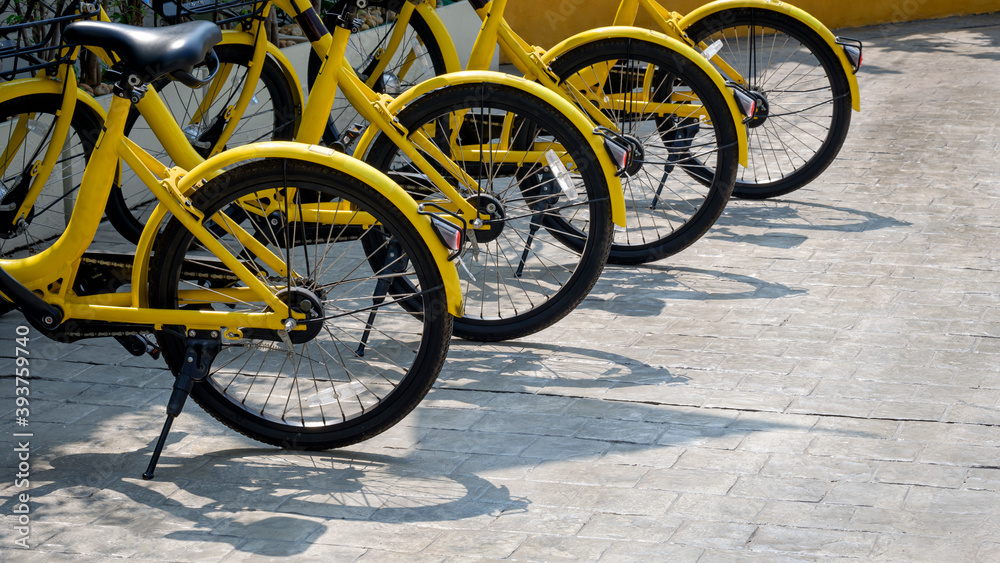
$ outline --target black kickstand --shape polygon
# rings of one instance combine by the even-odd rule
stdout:
[[[172,392],[167,405],[167,416],[151,458],[148,468],[142,477],[145,481],[154,478],[154,471],[172,425],[173,420],[180,414],[188,396],[195,382],[203,381],[208,375],[209,369],[214,359],[221,349],[221,343],[217,331],[214,337],[209,337],[208,331],[191,331],[195,334],[188,338],[186,350],[182,365],[176,376]]]
[[[525,265],[527,259],[535,236],[541,225],[541,214],[532,215],[529,225],[529,232],[525,243],[525,247],[517,269],[515,275],[519,278],[522,276]]]
[[[655,210],[658,204],[658,202],[665,184],[669,177],[670,172],[666,170],[662,178],[651,203],[650,208]]]
[[[667,147],[668,153],[667,164],[664,170],[664,174],[649,208],[656,209],[666,182],[676,166],[682,166],[686,163],[690,164],[694,158],[691,154],[690,150],[693,144],[693,139],[700,129],[700,125],[689,118],[682,121],[688,123],[679,125],[675,128],[671,127],[669,131],[662,131],[663,123],[660,124],[661,132],[661,138]],[[670,119],[665,122],[671,125],[676,124],[676,119]]]
[[[373,308],[370,312],[364,333],[356,353],[357,357],[364,357],[365,350],[379,307],[385,300],[392,282],[397,274],[404,272],[409,260],[405,257],[400,258],[403,252],[401,247],[397,240],[391,240],[386,246],[385,264],[375,274],[380,277],[376,285],[373,296]]]

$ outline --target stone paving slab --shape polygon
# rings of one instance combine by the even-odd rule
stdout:
[[[489,560],[694,561],[765,560],[997,561],[1000,557],[1000,249],[1000,14],[847,30],[866,41],[861,107],[838,162],[815,184],[774,201],[733,201],[710,235],[681,255],[649,267],[610,269],[579,310],[553,328],[521,341],[486,346],[457,342],[435,388],[413,414],[384,435],[344,450],[310,454],[274,450],[234,434],[192,405],[177,422],[154,482],[139,479],[162,420],[171,377],[156,361],[130,357],[111,340],[62,346],[34,339],[32,398],[30,552],[15,547],[13,381],[0,396],[1,471],[0,559],[16,561],[97,561],[120,558],[142,561],[255,561],[259,560],[457,562]],[[0,335],[7,344],[19,319],[0,317]],[[13,372],[10,349],[0,351],[0,374]]]

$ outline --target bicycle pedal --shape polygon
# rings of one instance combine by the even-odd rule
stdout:
[[[354,140],[358,138],[366,128],[363,124],[355,123],[345,132],[341,139],[341,143],[346,146],[350,146]]]
[[[155,341],[150,339],[143,335],[137,336],[144,341],[145,345],[145,351],[152,359],[157,360],[160,358],[160,350],[158,345]]]
[[[146,341],[136,335],[129,335],[127,336],[116,336],[114,337],[128,352],[134,356],[143,356],[146,352]]]

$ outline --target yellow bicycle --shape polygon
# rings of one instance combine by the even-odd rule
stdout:
[[[654,29],[706,56],[728,82],[744,87],[757,104],[754,118],[746,122],[750,148],[745,168],[738,173],[733,195],[745,198],[767,198],[785,194],[812,182],[836,158],[849,130],[851,110],[860,111],[860,97],[856,75],[863,61],[861,41],[836,36],[815,17],[789,3],[766,0],[718,0],[704,5],[686,15],[670,11],[655,0],[621,0],[612,26],[578,34],[547,50],[528,44],[504,22],[501,1],[470,0],[484,21],[475,47],[485,49],[470,59],[466,69],[484,68],[496,44],[525,76],[549,87],[581,90],[590,101],[620,122],[641,119],[649,110],[634,100],[647,103],[655,96],[646,75],[629,82],[628,54],[609,39],[624,35],[620,26],[633,26],[640,9],[654,22]],[[409,73],[450,73],[461,69],[453,43],[434,9],[434,0],[372,0],[375,14],[393,13],[370,40],[354,42],[363,66],[359,71],[373,84],[403,81]],[[614,94],[630,96],[633,105],[626,113]],[[413,59],[424,64],[398,64]],[[635,41],[643,34],[625,34]]]
[[[165,76],[197,88],[219,67],[210,49],[222,38],[216,25],[197,21],[168,28],[146,29],[102,22],[78,21],[65,26],[66,41],[115,52],[114,92],[101,134],[94,140],[66,230],[41,253],[0,260],[0,297],[18,307],[34,327],[53,340],[69,342],[84,338],[114,336],[135,355],[161,353],[176,377],[164,426],[145,477],[150,479],[173,419],[180,413],[188,393],[208,412],[234,430],[265,443],[291,448],[322,449],[348,445],[385,431],[412,410],[429,389],[444,361],[451,335],[452,315],[463,315],[460,282],[452,259],[461,249],[461,229],[416,203],[388,178],[369,166],[324,147],[284,142],[256,143],[225,151],[189,169],[165,166],[123,135],[131,106],[149,98],[148,84]],[[133,253],[89,252],[120,163],[127,163],[158,202]],[[0,86],[0,105],[27,102],[16,93],[27,88],[42,99],[44,84],[60,84],[62,96],[75,103],[77,90],[71,64],[80,49],[70,44],[50,66],[60,80],[11,82]],[[8,149],[31,137],[35,111],[25,108],[13,118],[0,120],[0,131]],[[50,144],[38,162],[47,167],[63,147]],[[208,72],[202,79],[191,71],[208,53]],[[12,190],[36,189],[24,180]],[[5,148],[4,168],[12,163]],[[155,343],[143,335],[155,332]]]
[[[274,5],[295,16],[309,32],[315,52],[323,54],[324,66],[317,79],[319,85],[301,111],[279,113],[279,121],[257,105],[273,107],[274,98],[258,88],[231,88],[234,83],[255,85],[282,56],[265,38],[262,23],[272,3],[256,4],[244,30],[225,31],[218,52],[248,57],[240,62],[222,58],[219,73],[198,90],[198,122],[184,121],[180,130],[161,96],[153,89],[134,106],[138,113],[129,116],[130,126],[140,116],[173,161],[186,170],[240,142],[233,134],[249,121],[262,118],[274,125],[261,135],[266,139],[288,127],[280,116],[288,116],[297,141],[316,143],[323,137],[338,86],[373,125],[373,149],[364,156],[424,204],[448,212],[454,223],[468,229],[471,252],[465,256],[462,285],[467,314],[456,321],[455,334],[478,340],[500,340],[526,335],[548,326],[565,316],[582,300],[601,274],[612,237],[612,219],[624,225],[624,205],[620,192],[608,188],[617,183],[615,157],[624,165],[629,152],[615,135],[600,132],[570,103],[532,82],[491,72],[468,72],[432,79],[393,99],[368,89],[342,60],[355,26],[352,6],[346,6],[331,34],[306,1],[278,0]],[[2,86],[20,89],[8,99],[21,99],[45,92],[65,93],[50,110],[52,130],[78,118],[74,110],[101,116],[96,103],[79,90],[67,94],[60,80],[38,77]],[[131,166],[123,166],[121,189],[111,191],[117,212],[108,206],[111,222],[135,221],[129,238],[136,241],[154,208],[141,182],[131,181]],[[58,176],[32,174],[35,159],[29,154],[22,165],[7,168],[15,176],[60,189]],[[0,224],[15,224],[36,206],[32,197],[17,201],[18,215],[0,218]],[[397,281],[389,291],[407,293],[413,289]],[[70,152],[86,156],[86,139],[81,139],[81,149]],[[115,61],[109,54],[95,48],[105,61]],[[294,89],[288,98],[301,99],[301,90]],[[138,140],[134,126],[128,138]]]
[[[597,127],[622,135],[635,154],[622,177],[627,212],[627,229],[617,233],[608,261],[619,264],[644,263],[676,254],[700,238],[712,227],[728,201],[740,162],[745,162],[747,138],[740,123],[753,113],[753,95],[741,87],[727,85],[722,75],[692,47],[658,33],[627,26],[610,27],[581,34],[548,52],[528,45],[515,35],[504,19],[507,0],[470,0],[484,20],[466,68],[486,69],[498,41],[523,75],[582,109]],[[361,53],[356,71],[374,88],[410,81],[412,74],[455,71],[459,62],[454,47],[430,2],[376,1],[368,5],[398,11],[387,24],[361,35],[352,50]],[[342,106],[334,109],[338,127],[353,119],[353,112]],[[572,60],[572,73],[554,65]]]
[[[632,96],[628,105],[642,104],[647,119],[629,119],[626,125],[556,88],[550,88],[568,104],[588,108],[593,127],[600,127],[603,134],[624,143],[635,155],[625,169],[626,228],[616,232],[610,255],[616,263],[638,263],[662,258],[695,242],[714,222],[727,201],[737,169],[740,147],[747,143],[735,126],[745,116],[718,72],[692,50],[665,37],[623,27],[614,34],[633,48],[629,78],[644,73],[651,74],[648,86],[654,97],[647,104]],[[294,74],[280,50],[271,48],[261,66],[254,62],[247,45],[259,39],[259,27],[247,26],[243,33],[227,32],[228,57],[239,80],[175,104],[177,117],[205,147],[218,146],[222,122],[231,123],[242,115],[239,127],[260,134],[289,134],[288,116],[298,116],[301,108],[297,98],[300,84],[288,82]],[[431,53],[421,50],[419,42],[410,49],[414,34],[384,36],[384,26],[352,35],[346,58],[366,88],[396,97],[432,76]],[[371,102],[345,93],[333,101],[330,123],[323,137],[323,144],[348,150],[386,172],[405,186],[421,179],[409,173],[416,169],[410,162],[390,157],[371,141],[380,126],[362,137],[367,118],[359,115]],[[178,3],[155,0],[152,8],[167,16],[207,17],[204,12],[214,5],[196,2]],[[351,0],[334,2],[326,23],[333,30],[344,13],[370,2]],[[238,105],[225,101],[251,90],[259,103],[241,114]],[[313,81],[318,73],[321,50],[313,49],[310,77]],[[503,2],[497,2],[490,9],[498,23],[502,17]],[[312,85],[311,96],[328,94],[323,87]],[[235,109],[223,120],[214,118],[232,105]],[[462,148],[453,141],[449,154],[462,154]],[[399,116],[405,127],[413,129],[404,119],[409,110]],[[350,119],[344,119],[344,108],[350,108]],[[311,24],[307,21],[299,23],[308,32]],[[683,168],[698,179],[679,173]],[[202,111],[207,104],[219,109]],[[380,58],[365,53],[382,53]],[[426,188],[414,186],[415,193]],[[753,105],[748,95],[745,104]]]

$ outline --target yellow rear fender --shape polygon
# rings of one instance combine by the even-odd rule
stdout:
[[[297,131],[304,103],[303,96],[303,88],[291,62],[279,48],[268,41],[266,49],[267,54],[275,61],[281,70],[292,92],[296,119],[295,130]],[[223,34],[223,38],[219,45],[233,44],[253,47],[254,35],[248,32],[225,30]]]
[[[746,129],[743,125],[744,117],[723,77],[713,65],[699,53],[684,43],[657,32],[634,27],[615,26],[595,29],[572,36],[547,51],[541,60],[548,66],[559,57],[572,50],[592,43],[606,40],[610,38],[628,38],[638,41],[644,41],[656,44],[676,53],[692,62],[705,72],[721,91],[725,93],[724,97],[728,105],[737,129],[740,165],[747,166],[748,152],[748,143]]]
[[[378,192],[395,205],[417,229],[420,235],[427,243],[441,272],[448,300],[448,311],[456,317],[464,317],[464,307],[459,277],[454,263],[448,260],[450,251],[439,239],[432,226],[429,218],[418,213],[417,204],[406,192],[386,176],[367,164],[331,149],[315,145],[287,142],[263,142],[243,146],[225,151],[209,159],[188,172],[177,185],[183,194],[195,189],[195,184],[223,169],[251,159],[272,158],[291,159],[315,163],[335,169],[357,179]],[[147,248],[139,249],[147,253],[150,249],[154,235],[149,230],[159,228],[153,221],[149,221],[143,233],[143,240],[149,239]]]
[[[789,16],[802,22],[818,34],[831,48],[841,63],[849,84],[852,100],[852,106],[855,111],[860,111],[860,98],[858,82],[853,70],[851,63],[842,47],[836,43],[836,38],[830,30],[817,19],[806,11],[784,2],[772,0],[718,0],[713,2],[706,4],[683,16],[678,24],[681,30],[685,30],[696,22],[721,11],[736,8],[753,8],[771,11]]]
[[[595,125],[574,105],[557,94],[534,82],[510,75],[489,71],[463,71],[433,78],[417,85],[404,92],[387,106],[391,114],[396,115],[411,102],[432,91],[450,86],[469,84],[480,84],[486,82],[501,84],[524,91],[544,100],[569,119],[582,132],[586,134],[590,144],[598,158],[608,182],[614,222],[620,226],[625,227],[625,207],[623,195],[620,190],[614,188],[621,185],[621,180],[616,175],[617,169],[604,146],[604,138],[594,133]],[[360,159],[367,153],[378,132],[378,128],[370,127],[359,141],[354,154]]]
[[[63,84],[58,81],[45,78],[26,78],[3,83],[0,87],[0,102],[23,96],[52,94],[63,95]],[[82,102],[95,112],[102,120],[106,119],[106,110],[86,91],[78,89],[77,94],[77,103]]]

